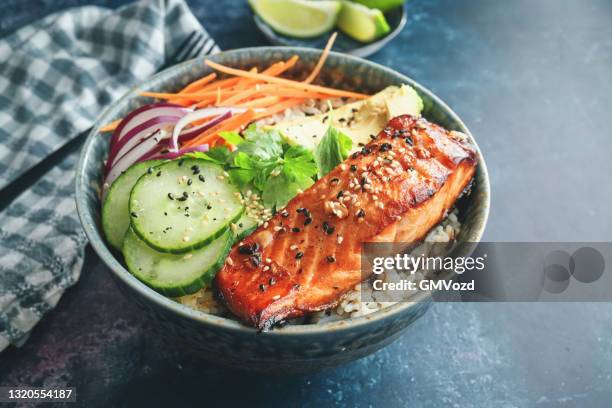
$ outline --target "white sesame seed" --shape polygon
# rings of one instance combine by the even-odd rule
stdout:
[[[193,257],[193,254],[191,253],[186,254],[183,258],[183,260],[187,260]]]
[[[298,249],[298,246],[295,244],[294,244],[290,246],[290,250],[294,250],[293,251]]]
[[[280,299],[281,296],[280,295],[276,295],[271,299],[276,300]]]
[[[264,266],[263,269],[264,272],[270,270],[270,266]]]
[[[219,176],[218,174],[217,179],[222,180],[226,179],[223,177],[225,176],[220,175]]]
[[[190,241],[190,237],[188,236],[184,236],[182,240],[185,242],[189,242]]]
[[[339,235],[338,235],[337,239],[337,243],[340,244],[343,242],[343,236]]]
[[[229,256],[226,260],[226,263],[231,266],[233,266],[233,264],[234,264],[232,259]]]

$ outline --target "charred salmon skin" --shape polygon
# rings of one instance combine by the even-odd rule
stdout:
[[[442,220],[471,181],[475,172],[477,153],[460,133],[448,131],[421,118],[404,115],[393,118],[373,140],[298,196],[251,235],[233,247],[222,270],[216,275],[216,288],[229,309],[244,322],[265,331],[279,322],[335,306],[347,292],[362,280],[360,252],[362,243],[375,241],[396,242],[417,242]]]

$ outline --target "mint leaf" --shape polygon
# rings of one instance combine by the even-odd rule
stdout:
[[[318,174],[319,178],[323,177],[347,158],[352,146],[352,139],[334,128],[330,124],[330,126],[316,148],[314,157],[318,168]]]

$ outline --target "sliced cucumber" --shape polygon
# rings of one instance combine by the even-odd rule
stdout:
[[[174,297],[182,296],[194,293],[211,282],[217,272],[223,265],[233,243],[233,235],[227,231],[208,245],[204,247],[185,254],[173,254],[158,252],[147,245],[130,228],[126,234],[123,246],[123,255],[129,271],[144,283],[159,292],[167,296]]]
[[[143,174],[162,162],[159,160],[153,160],[135,164],[128,169],[113,182],[107,194],[102,207],[101,221],[104,234],[109,244],[121,252],[124,237],[130,225],[129,203],[130,192],[137,181]]]
[[[237,241],[241,240],[252,233],[256,229],[258,225],[257,221],[253,218],[245,213],[234,223],[235,227],[231,229],[234,234],[235,240]]]
[[[222,167],[203,159],[177,159],[157,166],[152,173],[143,175],[132,189],[129,205],[132,227],[135,233],[151,247],[161,252],[178,253],[185,253],[204,246],[225,232],[230,223],[234,222],[242,215],[244,207],[238,190],[229,182]]]

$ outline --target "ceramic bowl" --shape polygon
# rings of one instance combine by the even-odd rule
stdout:
[[[101,126],[150,101],[138,95],[143,91],[175,91],[191,81],[208,73],[210,69],[199,59],[183,63],[160,73],[129,91],[99,117],[82,150],[76,177],[76,195],[78,212],[85,231],[93,248],[110,270],[112,275],[130,299],[142,306],[170,347],[179,347],[219,364],[245,369],[281,373],[315,370],[348,362],[367,355],[392,342],[417,319],[424,314],[431,302],[428,293],[419,293],[411,303],[401,303],[366,316],[322,324],[302,325],[289,325],[263,334],[236,321],[193,310],[159,294],[140,282],[126,270],[119,255],[113,253],[105,241],[100,226],[100,201],[98,193],[100,188],[103,162],[107,153],[109,137],[98,132]],[[416,89],[424,100],[424,117],[449,129],[461,131],[471,136],[468,129],[454,112],[432,93],[411,79],[395,71],[359,58],[332,52],[318,81],[322,84],[353,90],[373,93],[390,85],[409,84]],[[248,67],[257,66],[260,70],[273,62],[284,60],[295,54],[300,55],[299,70],[295,74],[296,78],[304,78],[314,65],[321,51],[306,48],[260,47],[221,52],[210,58],[217,62],[234,67]],[[474,188],[463,206],[466,210],[461,212],[462,230],[458,240],[465,242],[478,242],[484,230],[489,210],[489,182],[485,162],[480,155]]]

